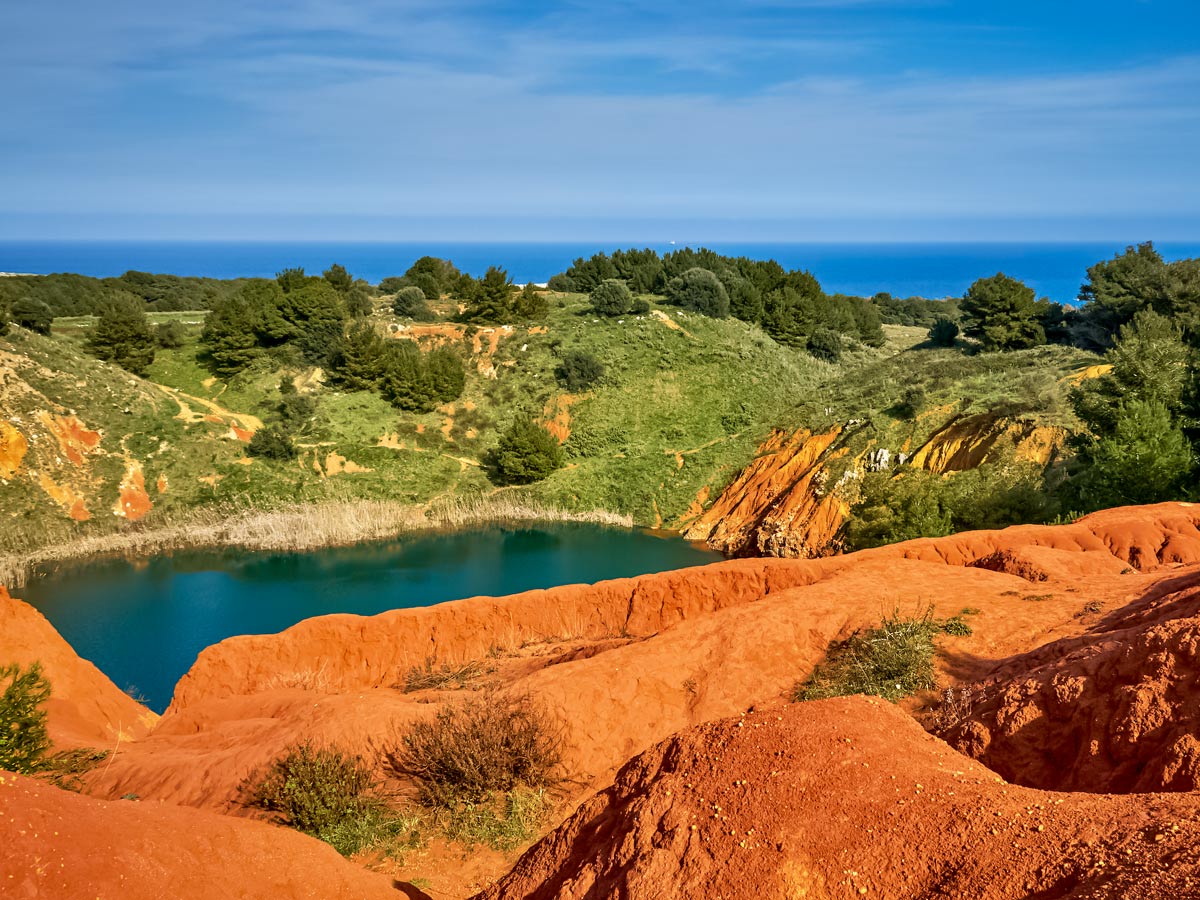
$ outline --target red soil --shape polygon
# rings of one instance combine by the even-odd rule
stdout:
[[[1156,898],[1200,896],[1200,796],[1181,794],[1134,799],[1096,795],[1058,795],[1009,785],[926,734],[903,712],[883,701],[858,697],[779,707],[690,729],[656,746],[624,767],[611,787],[585,802],[569,820],[525,854],[508,875],[478,896],[481,900],[638,897],[775,898],[1034,898]]]
[[[269,900],[366,900],[420,895],[394,889],[389,879],[368,872],[344,860],[328,845],[293,831],[174,806],[132,801],[105,802],[76,795],[30,779],[0,772],[0,894],[7,899],[74,900],[97,897],[106,900],[160,900],[164,898],[263,898]]]
[[[16,427],[7,422],[0,422],[0,480],[6,480],[11,478],[19,471],[29,446],[26,438]]]
[[[1016,782],[1050,789],[1118,792],[1141,791],[1194,791],[1200,788],[1200,609],[1200,573],[1191,571],[1161,582],[1140,600],[1112,612],[1079,636],[1059,640],[1001,662],[987,680],[960,690],[960,720],[942,725],[941,732],[951,744]]]

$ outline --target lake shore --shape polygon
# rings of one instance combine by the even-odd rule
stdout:
[[[179,521],[154,527],[82,537],[0,555],[0,584],[11,589],[23,587],[39,566],[117,555],[146,556],[178,550],[227,547],[250,550],[298,552],[386,539],[402,534],[489,524],[549,522],[580,522],[616,527],[634,527],[632,516],[601,510],[573,512],[526,499],[501,495],[445,499],[423,506],[387,501],[345,501],[292,505],[269,510],[223,507],[203,508],[191,511]]]

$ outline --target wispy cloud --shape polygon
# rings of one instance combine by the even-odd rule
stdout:
[[[63,11],[29,6],[0,37],[0,96],[15,127],[0,137],[1,187],[9,214],[95,212],[261,215],[458,216],[724,217],[736,219],[953,217],[985,209],[994,216],[1185,214],[1200,207],[1193,160],[1200,154],[1200,58],[1186,54],[1050,65],[1042,58],[1006,67],[946,56],[941,48],[989,26],[974,19],[933,20],[916,45],[915,5],[859,0],[730,4],[527,4],[298,0],[268,5],[224,0],[174,9],[150,0],[120,0]]]

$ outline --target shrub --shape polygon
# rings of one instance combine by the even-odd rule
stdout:
[[[563,456],[561,448],[556,438],[529,417],[518,418],[501,438],[497,446],[486,454],[483,461],[493,481],[500,484],[527,484],[543,480],[562,465]]]
[[[396,685],[405,693],[433,689],[437,690],[450,688],[465,689],[475,687],[484,675],[491,671],[477,660],[471,660],[460,664],[438,663],[433,656],[427,658],[423,664],[411,667],[406,674],[402,685]]]
[[[385,753],[386,764],[397,774],[411,777],[417,781],[419,801],[430,807],[452,809],[467,803],[480,803],[521,788],[534,789],[550,787],[560,782],[563,735],[561,725],[529,695],[486,692],[441,709],[435,719],[413,722],[400,736],[397,744]]]
[[[729,315],[730,303],[728,293],[718,277],[709,270],[696,267],[687,270],[681,275],[671,279],[667,287],[667,295],[670,302],[692,311],[705,315],[722,319]]]
[[[937,537],[951,533],[953,525],[950,511],[945,504],[938,475],[914,469],[894,478],[888,472],[870,473],[863,477],[858,500],[854,504],[843,535],[848,550],[864,549],[921,537]]]
[[[629,312],[634,315],[644,315],[649,312],[651,308],[649,302],[643,298],[638,298],[633,301]]]
[[[606,279],[594,288],[589,295],[589,301],[594,312],[599,315],[613,317],[628,314],[631,310],[633,302],[632,294],[624,281],[617,279]]]
[[[348,754],[334,747],[319,747],[309,740],[290,747],[270,764],[264,774],[251,780],[247,787],[249,804],[277,814],[284,824],[329,843],[346,856],[387,837],[394,837],[409,824],[390,815],[379,796],[371,768],[362,757]]]
[[[158,324],[155,329],[155,340],[158,347],[166,349],[178,349],[184,345],[186,337],[186,332],[182,324],[176,321],[169,321]]]
[[[564,293],[573,293],[577,292],[577,285],[572,277],[563,273],[552,275],[547,284],[547,288],[552,291]]]
[[[0,684],[6,684],[0,698],[0,769],[22,774],[33,774],[48,768],[47,754],[51,746],[46,724],[47,714],[42,706],[52,693],[49,681],[44,677],[40,663],[35,662],[25,668],[13,663],[0,668]]]
[[[432,318],[432,312],[428,304],[425,293],[420,287],[412,286],[402,287],[396,294],[392,304],[395,315],[414,319],[420,321],[426,321]]]
[[[247,447],[247,453],[252,456],[276,460],[288,460],[296,458],[297,451],[289,435],[280,427],[273,425],[269,425],[256,431],[253,435]]]
[[[934,636],[944,633],[955,635],[970,634],[970,628],[959,615],[943,623],[935,619],[931,606],[920,617],[902,618],[897,609],[876,628],[854,634],[846,640],[831,645],[824,661],[815,668],[809,679],[795,688],[792,699],[806,700],[862,694],[882,697],[893,702],[922,690],[929,690],[936,686],[933,667]]]
[[[54,317],[52,310],[45,302],[28,297],[23,297],[12,304],[10,314],[13,321],[25,328],[43,335],[49,335]]]
[[[547,294],[538,288],[533,282],[525,284],[514,300],[514,316],[521,321],[539,320],[544,319],[549,309],[549,304]]]
[[[809,338],[808,351],[814,357],[830,362],[836,362],[840,360],[843,350],[843,343],[840,333],[827,328],[821,327],[815,330]]]
[[[555,375],[561,385],[569,392],[576,393],[589,389],[604,377],[605,367],[596,357],[584,351],[570,351],[564,355],[560,364],[555,370]]]
[[[959,335],[960,328],[957,323],[945,317],[938,317],[928,332],[928,340],[936,346],[945,347],[953,347]]]
[[[915,420],[926,401],[925,391],[921,386],[911,385],[904,389],[898,402],[891,408],[899,418],[907,420]]]

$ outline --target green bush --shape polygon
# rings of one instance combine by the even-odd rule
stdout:
[[[809,353],[815,357],[830,362],[838,362],[841,358],[843,347],[841,335],[837,332],[824,327],[818,327],[809,338],[808,347]]]
[[[569,392],[576,393],[588,390],[604,377],[605,367],[596,357],[584,351],[570,351],[564,355],[560,364],[555,370],[555,375],[561,385]]]
[[[425,293],[419,286],[407,286],[400,289],[393,299],[393,311],[397,316],[411,318],[418,321],[428,321],[433,317]]]
[[[938,317],[928,331],[928,340],[936,346],[945,347],[952,347],[957,340],[960,329],[958,323],[944,317]]]
[[[44,676],[40,663],[35,662],[25,668],[13,663],[0,668],[0,684],[6,685],[0,696],[0,769],[21,774],[32,774],[45,770],[50,764],[47,755],[51,745],[46,724],[47,715],[43,705],[51,693],[51,685]]]
[[[49,335],[54,316],[50,308],[45,302],[28,297],[22,297],[12,304],[10,314],[12,320],[22,327],[43,335]]]
[[[1032,347],[1046,343],[1046,336],[1040,321],[1045,311],[1035,299],[1035,291],[1019,281],[999,273],[993,276],[976,280],[964,295],[961,306],[967,334],[980,340],[985,350],[1013,350]]]
[[[528,484],[543,480],[562,465],[563,453],[558,440],[545,429],[527,416],[516,420],[506,433],[502,435],[497,446],[486,454],[483,460],[491,479],[497,484]]]
[[[327,842],[346,857],[379,840],[396,835],[403,822],[390,814],[380,798],[371,768],[362,757],[346,753],[336,747],[320,747],[309,740],[290,747],[267,767],[266,772],[252,779],[247,786],[247,801],[251,805],[277,814],[282,823]]]
[[[696,267],[687,270],[681,275],[671,279],[667,287],[667,296],[670,302],[697,313],[717,318],[724,318],[729,315],[730,305],[728,293],[718,277],[709,270]]]
[[[970,628],[959,615],[943,623],[935,619],[931,606],[920,617],[902,618],[897,609],[876,628],[854,634],[847,639],[831,645],[824,660],[806,681],[796,686],[792,698],[797,701],[863,694],[882,697],[892,702],[920,691],[934,688],[936,684],[933,667],[935,648],[934,637],[939,634],[961,635],[970,633]]]
[[[385,752],[386,763],[394,773],[416,780],[420,802],[429,807],[453,809],[465,803],[481,803],[516,790],[547,788],[559,783],[563,744],[562,727],[529,695],[502,694],[488,691],[442,708],[435,719],[414,722],[400,734],[397,744]]]
[[[864,549],[921,537],[935,537],[949,534],[952,530],[951,514],[942,501],[940,480],[936,475],[920,470],[911,470],[896,478],[887,472],[869,473],[863,476],[858,500],[852,505],[851,515],[842,533],[847,550]]]
[[[274,425],[269,425],[256,431],[251,438],[247,447],[247,455],[281,461],[295,459],[297,455],[297,450],[287,432],[281,427]]]
[[[160,322],[155,328],[155,340],[158,347],[166,349],[177,349],[183,346],[186,340],[186,331],[183,325],[177,321]]]
[[[599,315],[613,317],[624,315],[630,313],[633,305],[633,296],[624,281],[617,279],[606,279],[594,288],[589,295],[589,301],[594,312]]]

